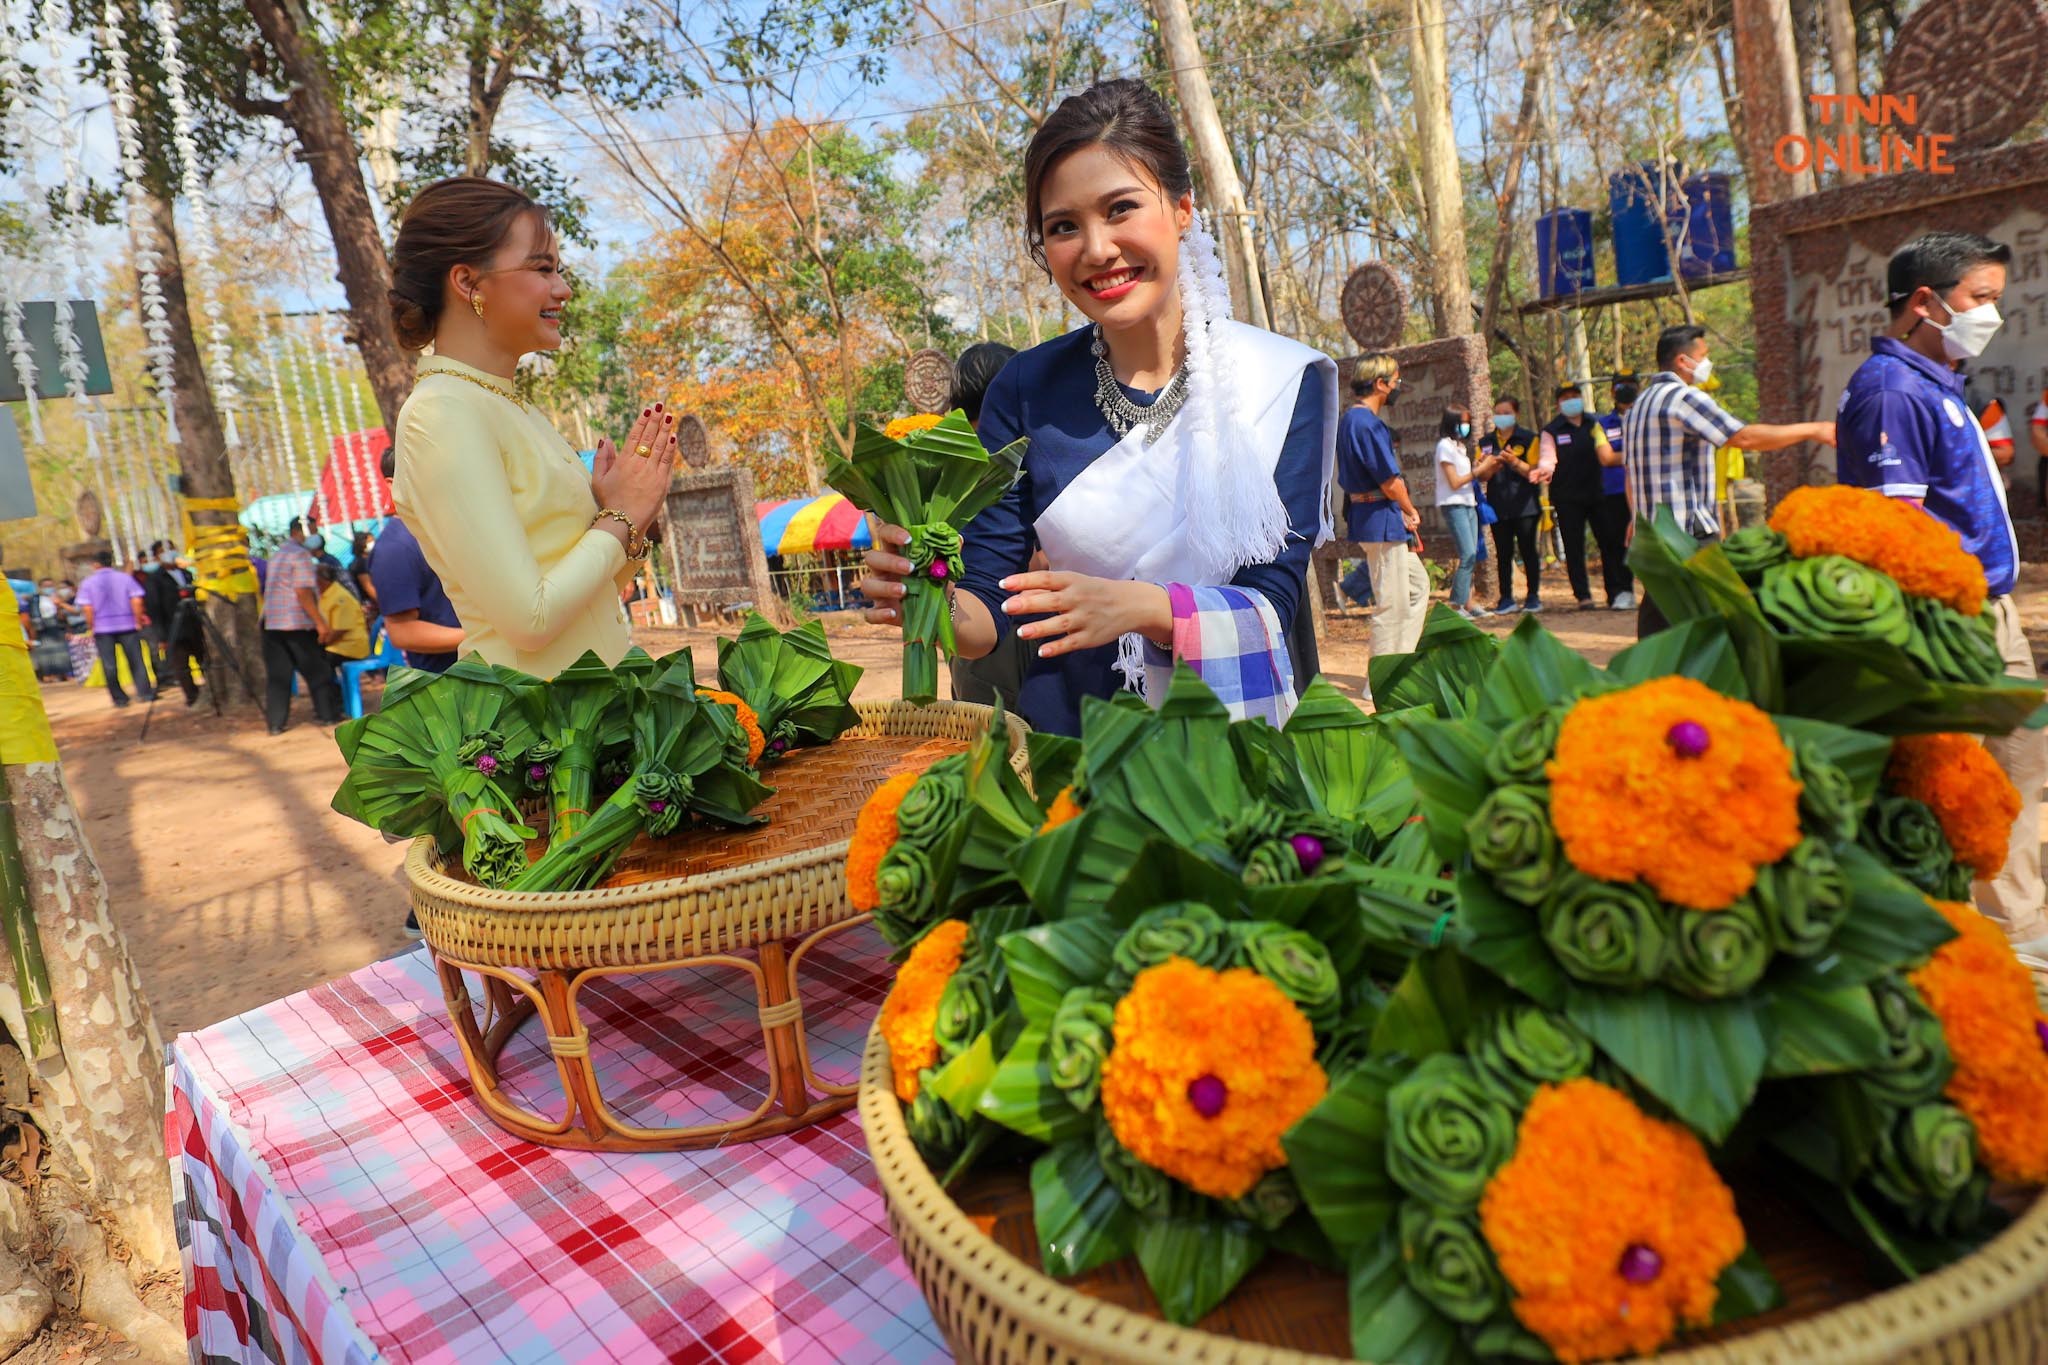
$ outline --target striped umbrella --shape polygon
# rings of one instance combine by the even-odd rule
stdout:
[[[831,492],[802,499],[758,502],[756,508],[764,549],[768,554],[781,555],[826,551],[862,550],[870,547],[873,541],[863,514],[841,494]]]

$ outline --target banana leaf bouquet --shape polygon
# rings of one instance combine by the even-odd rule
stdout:
[[[955,650],[947,593],[964,568],[961,532],[971,519],[999,499],[1015,482],[1027,443],[1021,439],[992,454],[983,447],[963,412],[956,410],[942,419],[899,419],[882,432],[860,424],[850,458],[828,457],[827,481],[860,508],[909,531],[910,541],[903,551],[913,566],[902,605],[904,648],[902,698],[922,706],[937,700],[936,649]]]
[[[590,818],[605,761],[621,757],[631,736],[630,713],[634,693],[617,674],[592,651],[588,651],[530,695],[529,712],[539,739],[526,756],[524,777],[548,801],[550,810],[550,843],[561,843],[574,836]]]
[[[628,767],[621,782],[567,838],[552,842],[544,855],[504,885],[514,891],[580,890],[600,883],[627,846],[642,832],[658,837],[672,833],[693,816],[739,827],[761,822],[752,812],[773,791],[760,782],[750,764],[750,743],[735,706],[712,701],[699,693],[690,652],[685,649],[656,662],[636,649],[615,673],[625,697]]]
[[[864,669],[833,657],[822,626],[816,620],[783,633],[758,613],[750,613],[737,638],[718,640],[718,672],[720,688],[742,699],[752,710],[764,739],[766,758],[779,759],[795,749],[827,744],[859,723],[859,713],[849,699]]]
[[[536,833],[519,821],[517,801],[525,786],[520,769],[539,738],[523,700],[537,680],[506,670],[496,670],[473,655],[439,675],[412,669],[393,670],[379,712],[340,725],[335,736],[350,770],[331,803],[334,810],[397,838],[431,834],[444,856],[460,850],[464,869],[483,886],[505,887],[527,866],[527,843]]]
[[[2044,718],[2041,686],[2006,677],[1981,565],[1950,528],[1919,508],[1867,489],[1839,485],[1799,488],[1785,498],[1766,524],[1737,530],[1720,546],[1700,547],[1663,508],[1631,545],[1630,562],[1671,621],[1718,616],[1733,630],[1757,700],[1772,710],[1888,732],[1961,731],[1996,734]],[[1766,678],[1782,691],[1765,694]]]

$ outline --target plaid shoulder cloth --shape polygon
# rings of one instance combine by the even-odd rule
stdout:
[[[1264,719],[1277,728],[1287,720],[1297,704],[1291,660],[1277,614],[1263,593],[1234,586],[1192,586],[1171,582],[1166,586],[1174,619],[1172,651],[1144,642],[1145,695],[1152,698],[1165,697],[1176,662],[1188,665],[1210,687],[1234,719]]]

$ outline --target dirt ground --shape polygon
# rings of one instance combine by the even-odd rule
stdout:
[[[217,719],[205,704],[188,710],[179,698],[115,711],[100,691],[49,683],[43,690],[68,780],[166,1040],[358,969],[408,946],[402,846],[332,812],[328,804],[345,771],[331,731],[312,722],[305,698],[296,698],[291,727],[271,737],[257,714]],[[896,695],[901,644],[889,630],[834,617],[826,622],[835,653],[868,669],[855,696],[880,699]],[[1550,609],[1542,619],[1562,640],[1598,663],[1634,639],[1634,613]],[[1368,611],[1332,613],[1321,643],[1323,671],[1345,692],[1362,697],[1368,657]],[[46,1333],[10,1359],[16,1365],[133,1359],[103,1333],[74,1323]],[[2018,596],[2037,658],[2048,652],[2048,566],[2028,568]],[[639,631],[635,640],[654,654],[692,645],[703,664],[715,658],[716,634],[709,630]],[[151,1303],[175,1320],[179,1294],[175,1282],[152,1288]],[[1481,623],[1503,635],[1521,618]]]

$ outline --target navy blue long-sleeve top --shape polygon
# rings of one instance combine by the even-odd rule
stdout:
[[[1018,483],[1001,500],[972,521],[965,532],[965,568],[959,584],[987,605],[1000,636],[1034,617],[1008,617],[1001,609],[1009,594],[998,586],[1004,577],[1025,572],[1038,543],[1033,524],[1079,474],[1119,442],[1094,400],[1095,380],[1089,328],[1085,326],[1014,356],[997,376],[984,398],[978,436],[991,452],[1021,437],[1029,439]],[[1306,568],[1321,525],[1324,394],[1314,370],[1305,369],[1274,479],[1291,523],[1288,542],[1276,560],[1239,569],[1229,582],[1262,593],[1286,632],[1303,604]],[[1112,696],[1123,684],[1114,666],[1118,651],[1114,644],[1040,660],[1029,648],[1018,708],[1032,728],[1071,736],[1079,733],[1082,698]],[[1157,395],[1125,387],[1126,396],[1147,406]]]

